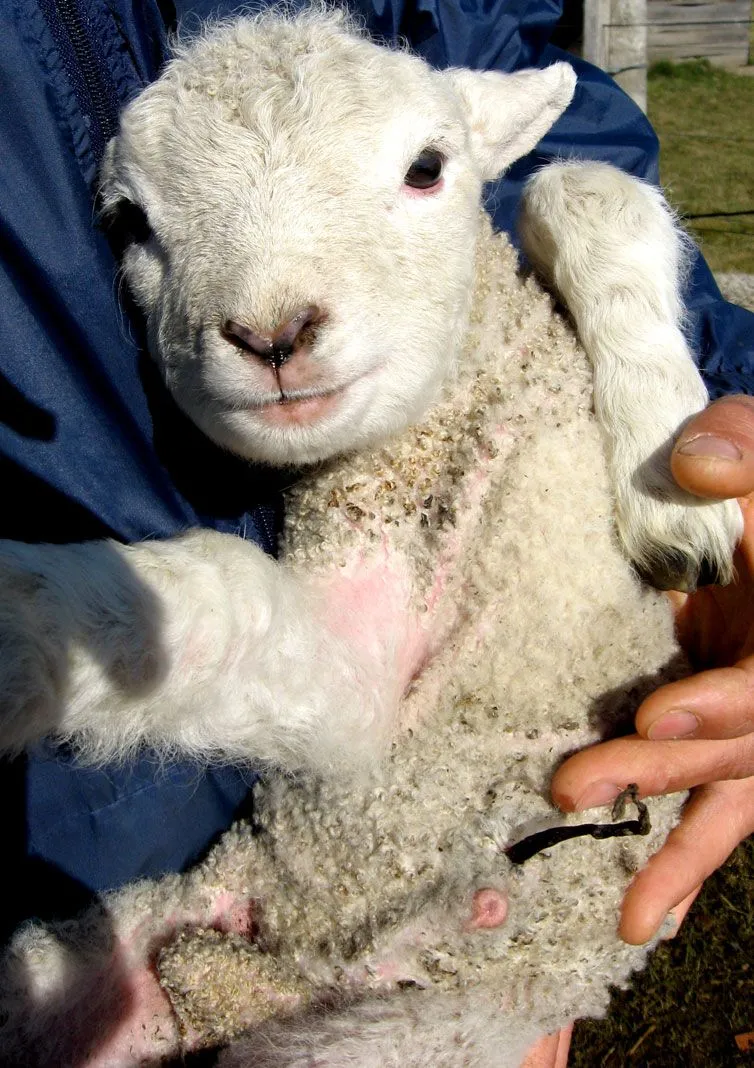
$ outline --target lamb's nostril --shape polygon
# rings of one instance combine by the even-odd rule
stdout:
[[[311,333],[311,328],[322,319],[322,313],[319,307],[315,305],[308,305],[297,310],[291,318],[277,328],[273,335],[273,348],[292,350],[301,345],[307,332]]]
[[[297,351],[313,338],[313,332],[317,324],[323,320],[323,314],[317,305],[307,305],[297,310],[291,317],[280,323],[268,334],[260,334],[233,320],[227,320],[222,330],[225,336],[232,339],[244,349],[270,365],[277,370]]]
[[[266,361],[271,361],[273,350],[273,342],[272,337],[258,334],[241,324],[233,320],[228,320],[224,325],[222,332],[228,338],[240,344],[242,348]]]

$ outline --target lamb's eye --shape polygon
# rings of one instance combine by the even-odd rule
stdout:
[[[404,184],[412,188],[423,190],[428,190],[437,185],[442,177],[444,158],[440,152],[434,149],[427,149],[416,158],[409,168],[404,178]]]

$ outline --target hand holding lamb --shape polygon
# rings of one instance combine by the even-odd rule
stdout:
[[[680,823],[661,850],[631,884],[621,910],[620,934],[627,942],[642,943],[652,936],[669,915],[679,924],[705,880],[754,829],[754,697],[751,686],[754,590],[754,519],[751,496],[754,490],[754,399],[734,395],[717,401],[687,424],[678,439],[672,459],[674,476],[688,491],[703,496],[739,496],[744,518],[744,535],[735,557],[736,581],[727,587],[708,586],[690,595],[673,594],[679,639],[696,674],[662,687],[642,702],[635,718],[636,734],[627,739],[609,741],[570,758],[557,772],[553,781],[553,798],[568,811],[597,784],[635,779],[646,796],[694,788]]]

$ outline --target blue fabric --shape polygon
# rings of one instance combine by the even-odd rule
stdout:
[[[211,445],[175,408],[143,351],[139,318],[128,320],[119,305],[114,257],[102,234],[93,226],[93,190],[100,154],[115,125],[118,109],[156,75],[165,53],[165,24],[160,7],[148,0],[108,5],[91,0],[22,0],[0,8],[0,142],[4,148],[0,179],[0,465],[7,506],[0,521],[0,536],[36,541],[69,541],[109,535],[125,541],[168,536],[193,525],[208,525],[245,536],[274,552],[278,505],[271,479]],[[190,863],[229,822],[249,790],[250,774],[231,767],[206,770],[183,764],[160,770],[148,754],[129,769],[85,770],[45,745],[3,771],[4,810],[12,849],[6,861],[19,873],[15,919],[32,912],[64,911],[81,904],[88,892],[106,890],[130,878],[179,869]],[[59,13],[71,8],[97,63],[97,94],[89,92],[75,68],[76,56]]]
[[[166,34],[175,13],[189,26],[200,16],[231,13],[239,4],[159,0],[19,0],[0,9],[0,319],[0,471],[11,507],[1,516],[0,535],[27,540],[69,541],[109,535],[125,541],[168,536],[196,524],[242,534],[274,552],[278,502],[274,480],[214,448],[178,413],[143,351],[141,322],[119,304],[113,252],[91,221],[97,165],[118,109],[157,74],[166,52]],[[185,765],[159,770],[148,756],[127,771],[78,769],[67,755],[43,746],[7,768],[1,781],[16,860],[19,914],[70,909],[87,895],[130,878],[185,867],[223,827],[247,791],[249,776],[231,768],[206,771]],[[510,70],[564,58],[548,41],[562,8],[553,0],[359,0],[351,5],[377,37],[407,36],[418,52],[437,66],[462,65]],[[638,175],[657,179],[657,140],[643,115],[603,73],[567,56],[581,75],[574,104],[535,151],[489,190],[489,206],[499,227],[512,228],[522,181],[536,167],[554,156],[574,154],[608,160]],[[689,285],[690,329],[712,392],[751,391],[754,362],[754,317],[723,302],[701,257]]]
[[[34,752],[34,772],[29,781],[29,809],[38,828],[35,838],[35,852],[41,856],[56,855],[60,870],[90,886],[100,883],[104,851],[110,873],[107,881],[113,885],[158,871],[176,870],[205,850],[208,843],[218,830],[216,811],[223,814],[221,827],[229,825],[234,812],[256,777],[251,773],[205,776],[202,769],[188,765],[163,765],[146,757],[135,766],[113,769],[105,776],[95,769],[76,768],[74,758],[65,751],[41,744]],[[152,812],[151,820],[160,819],[160,808],[169,815],[171,835],[165,836],[161,827],[145,834],[144,812]],[[79,843],[82,823],[98,827],[93,845],[83,856]],[[210,784],[205,793],[211,804],[194,805],[195,794],[205,781]],[[111,840],[118,844],[109,857]],[[122,805],[124,794],[129,797],[129,806]],[[237,778],[242,786],[240,793],[235,784]]]

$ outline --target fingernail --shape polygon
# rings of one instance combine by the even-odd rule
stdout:
[[[742,454],[739,448],[731,441],[708,434],[701,434],[686,441],[675,449],[679,454],[699,458],[719,459],[736,462],[742,460]]]
[[[696,732],[702,723],[693,713],[683,710],[674,710],[662,716],[647,729],[647,737],[652,740],[659,740],[678,739],[689,736]]]
[[[621,787],[608,782],[600,782],[590,785],[578,799],[575,806],[576,811],[603,806],[612,803],[617,797],[621,791]]]

